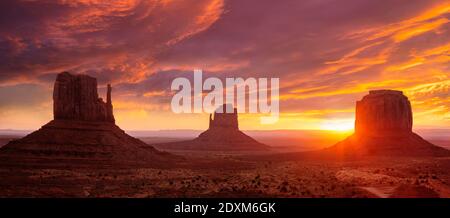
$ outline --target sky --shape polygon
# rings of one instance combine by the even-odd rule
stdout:
[[[202,69],[204,77],[280,78],[280,120],[273,124],[260,124],[258,114],[239,114],[240,129],[310,129],[347,130],[353,128],[355,102],[374,89],[394,89],[403,91],[412,103],[415,128],[450,128],[450,1],[416,0],[288,0],[284,1],[260,0],[230,1],[224,0],[37,0],[1,0],[0,5],[0,129],[36,129],[52,119],[52,89],[56,74],[64,71],[91,75],[98,79],[100,94],[104,97],[106,84],[111,83],[113,87],[113,105],[117,124],[127,130],[188,129],[205,129],[208,125],[208,114],[174,114],[169,107],[173,93],[170,89],[171,81],[178,77],[192,77],[194,69]]]

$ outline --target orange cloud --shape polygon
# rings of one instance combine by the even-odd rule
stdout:
[[[144,93],[144,95],[142,96],[146,97],[150,97],[161,96],[165,96],[168,94],[164,91],[153,91],[149,92]]]
[[[449,22],[449,20],[445,18],[444,18],[439,19],[428,23],[419,24],[419,25],[406,28],[405,29],[400,31],[393,36],[393,38],[395,42],[399,42],[404,41],[415,36],[434,30],[440,27]]]
[[[211,0],[206,4],[205,4],[200,13],[196,16],[195,21],[195,22],[191,24],[191,26],[187,27],[185,32],[181,34],[177,37],[167,42],[167,45],[172,45],[195,34],[196,34],[205,30],[208,28],[219,19],[221,14],[222,14],[223,10],[224,3],[223,0]]]
[[[425,11],[420,14],[412,17],[412,18],[399,22],[387,25],[374,27],[345,34],[344,38],[354,39],[355,38],[361,38],[367,41],[371,41],[379,39],[386,37],[391,37],[398,42],[402,41],[426,32],[436,29],[440,27],[444,24],[448,23],[448,20],[444,18],[439,19],[435,21],[433,20],[442,16],[450,12],[450,3],[446,2],[425,10]]]

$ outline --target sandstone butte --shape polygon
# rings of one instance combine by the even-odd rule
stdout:
[[[20,139],[12,141],[0,149],[0,155],[4,163],[10,163],[16,165],[24,164],[45,165],[54,165],[74,166],[80,164],[125,166],[131,164],[144,164],[150,166],[165,166],[178,157],[165,152],[161,152],[141,141],[127,134],[115,124],[111,95],[112,89],[110,85],[107,86],[106,103],[98,96],[96,79],[87,75],[73,75],[66,72],[58,74],[54,85],[53,100],[54,119],[36,131]]]
[[[325,150],[332,151],[335,155],[344,157],[355,156],[418,156],[450,156],[450,151],[432,144],[413,132],[413,115],[410,102],[403,92],[394,90],[374,90],[360,100],[356,102],[355,130],[354,134],[342,141]]]
[[[229,104],[225,104],[215,110],[214,114],[210,114],[209,119],[209,128],[203,132],[196,138],[192,140],[159,144],[158,147],[169,149],[192,150],[210,150],[233,151],[256,150],[269,150],[270,146],[261,143],[252,138],[239,130],[238,119],[238,113],[236,108],[232,108],[233,113],[224,113],[227,111],[227,107],[233,107]]]

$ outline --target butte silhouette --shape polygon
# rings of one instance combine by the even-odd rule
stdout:
[[[440,147],[436,146],[425,140],[412,131],[413,123],[412,111],[410,102],[403,92],[394,90],[375,90],[369,92],[369,95],[364,96],[362,100],[356,102],[356,108],[355,131],[353,135],[329,148],[325,151],[331,151],[338,156],[436,156],[450,156],[450,151]]]
[[[225,104],[214,112],[214,115],[210,114],[209,119],[209,128],[203,132],[196,138],[192,140],[168,143],[159,144],[158,147],[169,149],[196,150],[222,150],[226,151],[259,150],[266,150],[270,149],[270,146],[261,143],[252,138],[239,130],[238,123],[238,116],[237,109],[233,108],[233,113],[225,113],[227,107],[233,107],[230,104]],[[225,112],[218,112],[219,109]]]
[[[0,155],[3,159],[15,164],[63,164],[67,166],[81,164],[110,165],[116,163],[120,163],[119,167],[128,164],[144,164],[154,166],[164,166],[173,155],[159,151],[139,140],[128,135],[115,124],[111,95],[111,86],[107,85],[107,98],[106,103],[99,97],[97,91],[97,80],[87,75],[74,75],[64,72],[57,75],[53,95],[53,107],[54,119],[37,130],[21,139],[12,141],[0,149]]]

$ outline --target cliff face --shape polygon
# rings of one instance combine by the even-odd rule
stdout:
[[[214,119],[212,119],[212,115],[210,113],[209,124],[209,129],[224,129],[222,128],[229,129],[233,129],[238,130],[238,117],[237,110],[236,108],[232,108],[233,113],[224,113],[227,111],[227,107],[231,107],[231,105],[223,105],[221,110],[220,112],[218,108],[214,113]]]
[[[450,156],[450,151],[440,147],[436,146],[425,140],[412,131],[413,119],[411,105],[408,99],[401,91],[389,90],[378,90],[372,91],[361,100],[356,102],[355,131],[353,135],[325,150],[332,151],[333,155],[342,157],[349,156],[355,157],[358,156],[418,156]]]
[[[356,102],[356,110],[355,131],[357,135],[380,136],[384,136],[392,134],[408,134],[412,133],[412,128],[413,122],[411,105],[408,99],[401,91],[385,90],[378,90],[374,91],[370,91],[368,95],[364,96],[362,100]]]
[[[72,75],[66,72],[58,74],[54,87],[53,99],[54,101],[54,120],[68,120],[91,121],[101,121],[114,123],[115,121],[113,114],[111,95],[111,86],[108,84],[107,93],[107,100],[106,104],[98,95],[97,90],[97,81],[95,78],[85,75]]]

